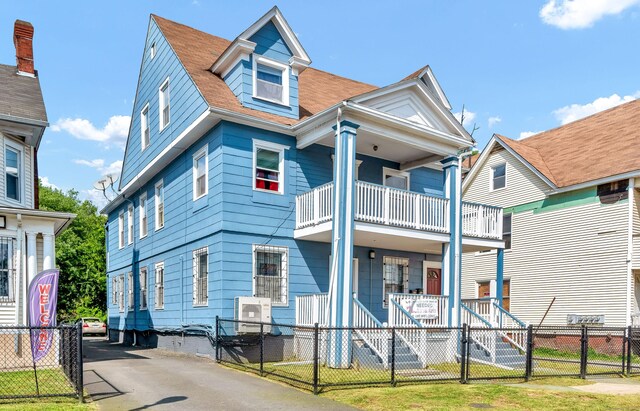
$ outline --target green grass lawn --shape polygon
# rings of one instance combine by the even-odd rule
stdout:
[[[514,387],[496,384],[420,384],[392,388],[386,387],[372,387],[330,391],[321,395],[360,409],[373,411],[384,410],[472,410],[480,408],[490,408],[500,410],[584,410],[637,409],[640,402],[640,395],[628,395],[618,396],[559,391]]]
[[[34,396],[37,394],[35,376],[32,370],[14,371],[6,372],[0,371],[0,396]],[[40,394],[70,395],[74,395],[75,391],[64,374],[61,369],[38,369],[37,373],[39,390]]]
[[[95,404],[89,403],[80,404],[76,398],[62,397],[57,398],[35,399],[13,400],[0,400],[0,411],[9,410],[39,411],[78,410],[96,410]]]

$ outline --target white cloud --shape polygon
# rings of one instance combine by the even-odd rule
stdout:
[[[88,119],[74,118],[76,119],[67,118],[59,119],[51,128],[54,132],[66,131],[74,137],[81,140],[97,141],[107,146],[114,145],[121,148],[124,148],[128,134],[131,117],[127,116],[116,115],[109,118],[107,123],[102,129],[96,128]]]
[[[99,173],[103,175],[110,174],[114,174],[119,175],[122,169],[123,161],[119,160],[113,162],[109,164],[105,164],[105,160],[103,159],[86,160],[82,159],[76,159],[72,161],[77,164],[87,166],[96,169]]]
[[[465,110],[464,113],[464,120],[462,124],[464,126],[472,125],[473,121],[476,117],[476,113],[469,111]],[[461,120],[462,112],[455,112],[457,113],[453,113],[454,117],[460,122]]]
[[[54,189],[60,189],[58,186],[50,182],[48,177],[44,176],[41,176],[40,179],[42,186],[48,187]]]
[[[521,132],[519,136],[519,139],[524,139],[532,136],[537,134],[541,132],[542,131],[523,131],[525,132]]]
[[[491,128],[498,123],[499,123],[502,121],[501,117],[497,116],[493,116],[488,118],[488,127]]]
[[[607,15],[616,15],[635,5],[640,4],[640,0],[549,0],[540,10],[539,15],[544,23],[555,26],[562,29],[578,29],[591,27],[597,21]]]
[[[634,94],[621,97],[617,94],[614,94],[608,97],[601,97],[596,99],[592,102],[582,105],[578,104],[574,104],[562,107],[552,112],[558,120],[563,125],[596,113],[633,100],[640,97],[640,90]]]

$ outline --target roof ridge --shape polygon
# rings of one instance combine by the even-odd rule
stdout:
[[[310,70],[311,70],[324,73],[332,76],[347,80],[363,85],[377,88],[381,88],[379,86],[361,81],[337,74],[324,70],[313,67],[309,67],[305,69],[305,71]]]

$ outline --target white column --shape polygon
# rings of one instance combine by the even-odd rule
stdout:
[[[36,238],[36,233],[27,232],[27,264],[28,284],[24,285],[28,288],[31,282],[37,273],[37,261]]]
[[[43,270],[53,269],[55,265],[55,239],[54,235],[50,234],[43,234]]]

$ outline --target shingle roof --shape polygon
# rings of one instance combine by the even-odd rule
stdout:
[[[41,90],[38,77],[31,77],[18,75],[16,66],[4,65],[0,64],[0,114],[25,119],[47,122],[47,117]]]
[[[231,90],[221,78],[210,71],[211,64],[229,47],[230,41],[157,16],[152,16],[207,102],[212,106],[286,125],[292,125],[346,99],[377,89],[378,87],[342,77],[309,67],[301,73],[298,78],[299,110],[300,116],[298,120],[261,111],[242,106]]]
[[[496,137],[511,148],[558,187],[565,187],[640,170],[640,157],[638,153],[640,146],[640,99],[610,109],[522,140],[514,140],[496,134]]]

